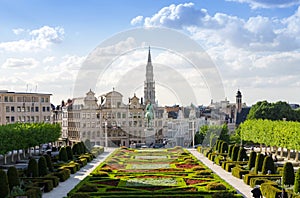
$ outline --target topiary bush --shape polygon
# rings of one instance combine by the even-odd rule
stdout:
[[[73,152],[70,146],[67,146],[66,149],[68,160],[71,160],[69,161],[73,160]]]
[[[40,176],[38,174],[38,164],[34,158],[31,158],[29,161],[27,171],[27,177],[36,177]]]
[[[294,185],[294,191],[295,193],[299,193],[300,191],[300,169],[298,169],[296,173]]]
[[[237,146],[234,146],[231,157],[232,161],[237,161],[238,157],[238,155],[240,147],[236,145]]]
[[[235,145],[232,144],[228,146],[228,157],[231,158],[232,152]]]
[[[207,190],[226,190],[226,186],[225,185],[220,183],[219,183],[214,182],[210,183],[206,186]]]
[[[228,143],[224,141],[223,142],[221,145],[221,153],[227,153],[228,151]]]
[[[75,143],[72,148],[72,151],[74,155],[80,155],[81,154],[79,148],[80,150],[79,145],[78,143]]]
[[[20,186],[20,181],[18,172],[15,166],[11,166],[11,168],[10,166],[7,172],[7,174],[9,186],[10,191],[12,190],[14,186]]]
[[[266,156],[264,159],[262,169],[263,174],[267,174],[268,172],[269,171],[274,174],[275,172],[275,167],[274,162],[271,156]]]
[[[47,175],[48,173],[47,167],[47,163],[45,157],[43,156],[41,156],[38,161],[38,166],[39,176],[42,176],[40,177]]]
[[[45,154],[44,157],[45,157],[47,166],[49,171],[52,172],[54,171],[53,166],[53,164],[51,158],[48,154]]]
[[[97,192],[98,188],[97,190],[97,185],[93,184],[92,184],[86,183],[88,184],[83,184],[78,190],[78,192]]]
[[[283,184],[288,185],[289,185],[289,186],[294,184],[295,180],[295,177],[294,170],[293,166],[291,162],[287,162],[284,164],[283,171]]]
[[[246,149],[242,147],[240,147],[238,154],[237,162],[238,161],[247,161],[248,159],[247,152],[246,154]]]
[[[236,197],[233,193],[229,192],[216,192],[218,193],[214,193],[212,196],[212,198],[235,198]]]
[[[256,175],[257,173],[262,171],[262,169],[264,158],[264,154],[260,153],[258,153],[256,157],[255,164],[255,166],[254,171]]]
[[[250,154],[249,161],[248,162],[248,166],[247,166],[250,171],[254,166],[255,168],[255,162],[257,154],[255,151],[252,151]]]
[[[66,148],[65,147],[61,147],[59,153],[59,160],[62,161],[67,162],[68,160],[67,151],[66,153]]]
[[[6,198],[8,195],[10,191],[9,189],[9,185],[7,176],[5,172],[1,169],[0,170],[0,198]]]

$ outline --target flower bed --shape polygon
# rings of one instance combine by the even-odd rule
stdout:
[[[232,193],[235,197],[239,197],[234,189],[222,180],[209,169],[199,162],[195,157],[185,150],[179,147],[171,149],[144,149],[138,150],[122,148],[113,153],[108,159],[101,164],[86,178],[75,187],[72,191],[68,193],[68,197],[75,197],[81,187],[88,184],[97,186],[97,192],[90,192],[86,195],[90,197],[116,197],[120,196],[127,197],[153,196],[162,197],[212,197],[214,193],[219,193],[219,190],[212,190],[206,186],[217,183],[223,186],[222,192]]]

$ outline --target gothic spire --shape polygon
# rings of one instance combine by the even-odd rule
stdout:
[[[149,47],[148,58],[148,62],[152,63],[151,62],[151,58],[150,45]]]

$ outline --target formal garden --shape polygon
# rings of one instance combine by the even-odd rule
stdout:
[[[0,198],[11,198],[20,196],[24,196],[28,198],[38,198],[42,197],[42,193],[50,192],[62,182],[66,181],[70,176],[70,175],[75,173],[100,154],[104,152],[104,147],[96,147],[91,150],[87,150],[86,146],[81,141],[71,146],[63,146],[59,148],[59,150],[53,148],[54,152],[40,153],[27,153],[28,157],[21,159],[18,153],[18,160],[6,164],[0,165]],[[24,150],[21,155],[25,155],[25,151],[29,148],[44,143],[56,141],[60,135],[60,127],[61,126],[43,123],[36,124],[16,124],[0,126],[0,138],[1,142],[0,147],[0,154],[6,155],[7,152],[16,149]]]
[[[300,140],[299,137],[300,123],[298,122],[279,120],[275,121],[259,119],[250,119],[241,124],[238,130],[241,139],[248,147],[243,146],[239,143],[231,144],[223,140],[217,140],[213,147],[199,147],[196,149],[217,165],[221,166],[225,170],[229,172],[234,176],[244,181],[245,183],[253,188],[259,185],[264,197],[269,198],[276,198],[281,194],[283,187],[287,192],[289,197],[300,197],[300,174],[298,153]]]
[[[68,193],[68,197],[76,198],[77,197],[166,197],[201,197],[205,198],[212,197],[242,197],[235,189],[215,174],[185,149],[179,147],[164,149],[133,149],[124,147],[117,150],[102,163],[88,176],[76,186],[73,190]]]

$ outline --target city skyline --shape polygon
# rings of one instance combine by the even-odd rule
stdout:
[[[78,2],[66,1],[62,2],[54,1],[39,2],[31,1],[0,1],[0,55],[0,66],[1,70],[0,89],[21,92],[40,92],[53,94],[52,102],[57,105],[63,100],[75,97],[73,94],[74,86],[79,71],[86,59],[99,45],[118,33],[136,28],[147,27],[159,27],[173,29],[191,38],[202,47],[211,59],[219,72],[225,91],[224,97],[234,103],[236,91],[240,89],[243,95],[243,101],[250,105],[260,100],[267,100],[271,102],[282,100],[291,103],[299,103],[299,88],[300,82],[298,66],[300,62],[299,56],[300,40],[300,1],[290,0],[285,2],[252,0],[200,1],[166,1],[162,2],[142,1],[118,1],[113,2],[93,1]],[[170,49],[165,50],[154,44],[152,59],[154,70],[154,79],[157,83],[160,74],[155,68],[162,69],[161,65],[170,65],[179,64],[171,70],[178,73],[184,71],[186,75],[183,79],[193,87],[196,82],[198,87],[194,93],[201,95],[196,100],[189,103],[209,104],[211,99],[208,87],[203,80],[193,82],[193,73],[188,68],[186,62],[181,62],[176,53],[170,53]],[[145,45],[121,57],[112,64],[121,64],[123,67],[136,65],[146,68],[147,58],[147,48],[152,43],[145,43]],[[164,88],[158,81],[156,91],[158,102],[163,105],[172,105],[180,102],[170,90]],[[114,76],[107,75],[105,85],[100,89],[96,89],[96,94],[102,94],[110,91],[115,87]],[[133,91],[139,97],[143,97],[143,86],[136,86],[128,95],[124,95],[125,99],[133,96]],[[111,74],[117,73],[121,68],[111,66]],[[87,87],[81,94],[82,96],[92,87]],[[171,76],[168,81],[176,82]],[[185,100],[183,105],[189,105]],[[117,89],[120,93],[124,90]]]

